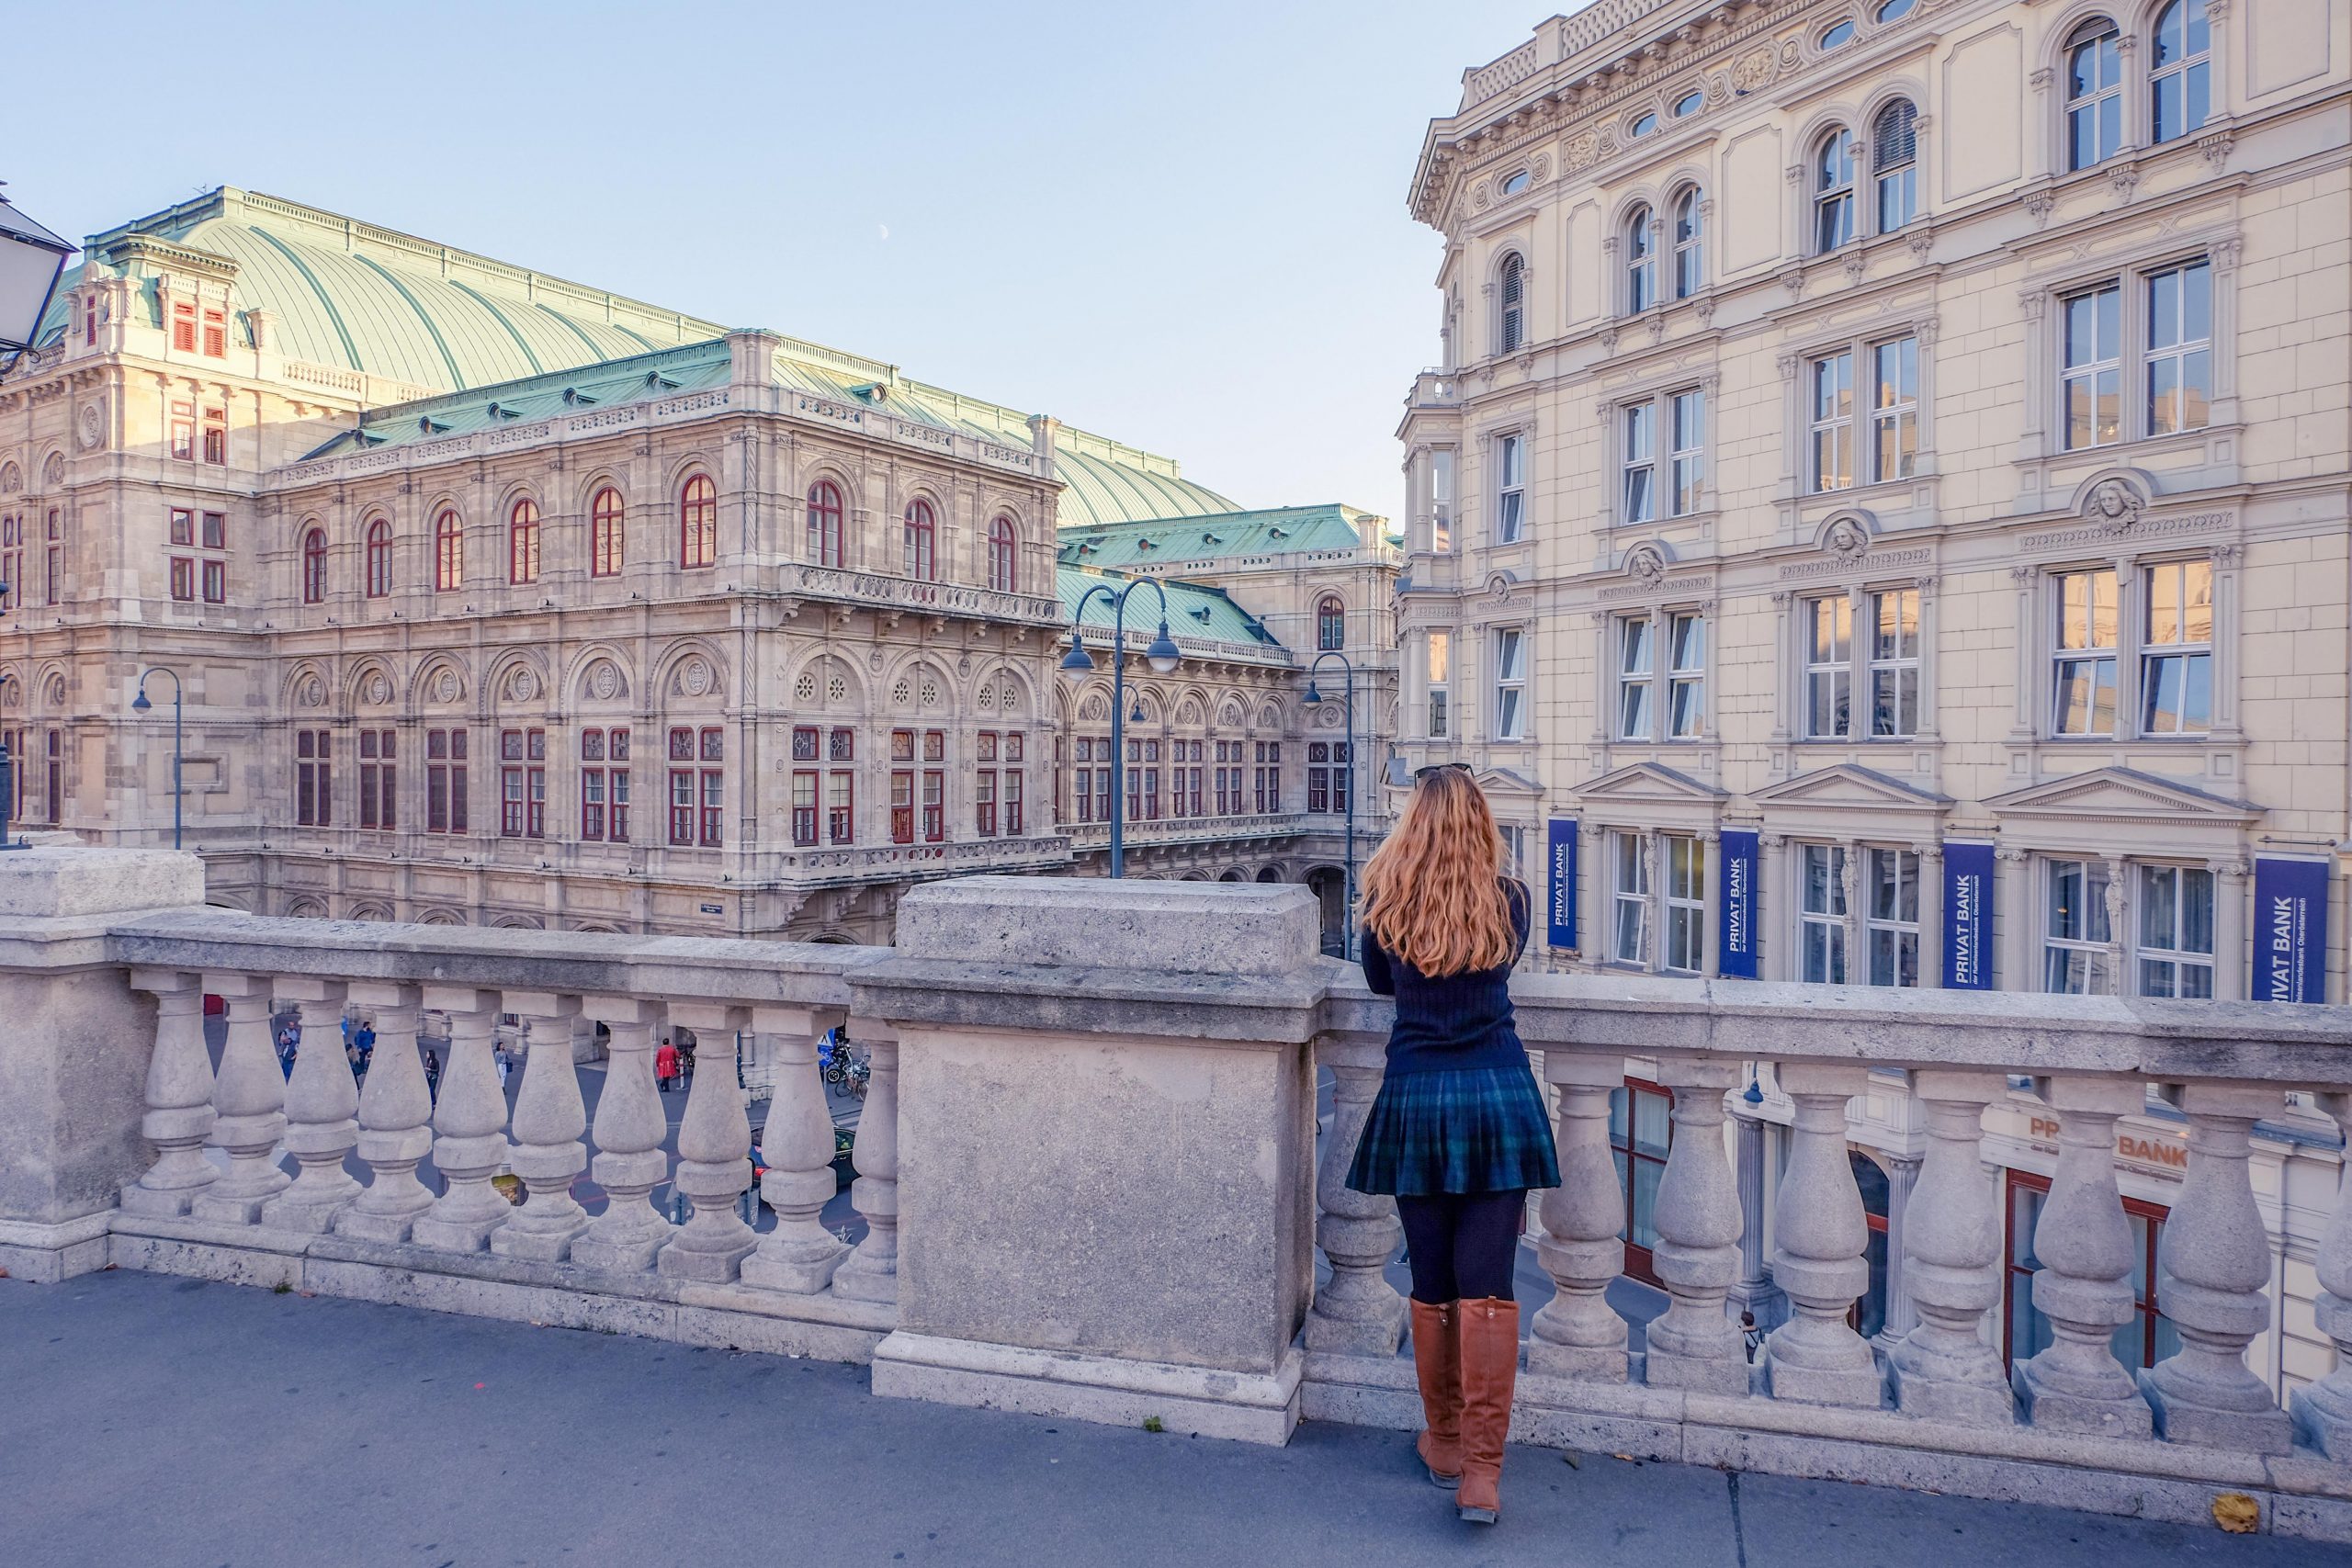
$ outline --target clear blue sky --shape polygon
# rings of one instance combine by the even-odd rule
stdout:
[[[1394,431],[1411,372],[1436,358],[1438,237],[1407,217],[1404,196],[1428,118],[1454,108],[1461,72],[1510,49],[1560,5],[1521,0],[1029,5],[905,4],[368,6],[223,4],[17,7],[6,27],[9,73],[0,175],[22,209],[69,238],[94,232],[221,183],[279,195],[712,319],[767,327],[896,362],[910,376],[1075,423],[1181,459],[1188,475],[1251,505],[1342,500],[1394,516],[1402,505]]]

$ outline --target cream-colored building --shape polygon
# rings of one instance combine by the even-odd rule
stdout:
[[[727,328],[277,198],[226,188],[95,238],[62,288],[42,343],[0,375],[0,577],[7,581],[0,703],[17,770],[13,818],[110,843],[171,842],[173,680],[185,691],[184,825],[218,902],[268,913],[534,927],[888,940],[898,894],[920,878],[982,871],[1099,872],[1108,831],[1071,798],[1080,750],[1108,760],[1107,705],[1057,669],[1081,598],[1123,577],[1080,558],[1090,538],[1124,530],[1183,544],[1165,592],[1184,664],[1162,679],[1136,656],[1159,626],[1155,592],[1138,593],[1127,622],[1137,685],[1130,874],[1317,882],[1338,910],[1345,818],[1314,795],[1310,754],[1330,727],[1303,701],[1319,628],[1387,682],[1395,547],[1382,519],[1337,506],[1250,513],[1142,449],[905,378],[897,367],[797,340]],[[1384,738],[1394,693],[1361,712]],[[1100,652],[1106,610],[1096,593],[1085,611]]]
[[[1408,196],[1413,215],[1443,233],[1440,366],[1415,379],[1402,427],[1409,492],[1399,761],[1470,760],[1521,836],[1550,914],[1544,964],[1770,979],[2319,1000],[2344,997],[2343,853],[2351,828],[2347,453],[2352,451],[2352,8],[2323,0],[1598,0],[1465,76],[1460,107],[1431,124]],[[2308,1300],[2310,1251],[2336,1169],[2288,1126],[2257,1141],[2257,1179],[2291,1293]],[[2143,1222],[2159,1219],[2185,1165],[2177,1121],[2129,1122],[2119,1172]],[[1877,1210],[1895,1229],[1918,1138],[1899,1091],[1858,1107],[1856,1140],[1881,1152]],[[2054,1152],[2046,1121],[2022,1098],[1995,1130],[2023,1234]],[[2309,1324],[2280,1323],[2265,1343],[2273,1382],[2308,1374]],[[1633,1121],[1664,1117],[1631,1089]]]

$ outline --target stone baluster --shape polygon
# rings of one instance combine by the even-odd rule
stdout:
[[[679,1134],[679,1159],[673,1183],[693,1201],[689,1219],[659,1251],[655,1267],[663,1277],[724,1283],[737,1279],[740,1263],[756,1246],[758,1235],[740,1216],[735,1207],[751,1181],[751,1132],[743,1092],[736,1081],[734,1033],[748,1022],[748,1010],[679,1002],[668,1010],[672,1025],[694,1030],[697,1037],[696,1063]]]
[[[1846,1320],[1854,1303],[1869,1287],[1867,1220],[1848,1153],[1846,1105],[1868,1084],[1867,1068],[1841,1064],[1785,1062],[1778,1071],[1780,1085],[1794,1103],[1789,1161],[1779,1186],[1774,1216],[1774,1280],[1791,1303],[1792,1314],[1766,1341],[1762,1361],[1773,1397],[1808,1404],[1875,1407],[1881,1403],[1882,1381],[1871,1348]]]
[[[299,1170],[293,1184],[263,1205],[261,1224],[311,1234],[327,1234],[337,1213],[359,1195],[360,1184],[346,1170],[345,1161],[357,1141],[358,1087],[340,1029],[345,987],[344,983],[308,976],[279,976],[275,985],[276,997],[298,1010],[302,1039],[292,1075],[287,1084],[285,1147],[297,1159]]]
[[[1317,1166],[1316,1195],[1318,1210],[1317,1238],[1331,1267],[1329,1282],[1317,1291],[1306,1330],[1308,1349],[1382,1356],[1396,1355],[1407,1314],[1406,1301],[1385,1279],[1385,1270],[1403,1238],[1394,1198],[1349,1190],[1345,1181],[1384,1074],[1385,1039],[1369,1035],[1326,1035],[1317,1043],[1317,1060],[1334,1074],[1334,1115]]]
[[[228,1030],[214,1092],[215,1117],[210,1141],[228,1154],[230,1167],[192,1201],[189,1213],[194,1219],[243,1224],[256,1224],[264,1203],[291,1182],[275,1156],[285,1126],[286,1077],[274,1047],[267,979],[242,974],[208,974],[201,982],[206,991],[224,998]]]
[[[491,1234],[510,1220],[514,1209],[492,1181],[510,1156],[505,1134],[506,1105],[494,1064],[494,1032],[502,1000],[500,992],[462,987],[427,986],[423,992],[425,1007],[448,1014],[450,1032],[433,1121],[435,1135],[432,1156],[447,1185],[429,1211],[413,1222],[411,1239],[420,1245],[466,1252],[484,1251]]]
[[[1920,1158],[1883,1153],[1880,1161],[1888,1184],[1887,1202],[1885,1300],[1882,1326],[1872,1341],[1874,1348],[1890,1352],[1919,1321],[1905,1278],[1907,1269],[1906,1232],[1909,1208],[1922,1166]]]
[[[823,1227],[819,1214],[838,1190],[834,1171],[835,1135],[817,1061],[817,1037],[841,1019],[838,1014],[821,1019],[803,1010],[754,1008],[752,1025],[773,1066],[772,1095],[761,1147],[769,1167],[762,1181],[762,1196],[778,1221],[740,1268],[743,1284],[808,1295],[826,1291],[850,1248]]]
[[[652,1205],[649,1194],[669,1176],[669,1157],[663,1147],[669,1126],[652,1065],[656,1033],[662,1022],[657,1006],[634,998],[592,996],[582,999],[582,1015],[606,1024],[610,1033],[605,1081],[594,1117],[593,1178],[607,1193],[607,1207],[571,1242],[571,1262],[586,1267],[634,1270],[647,1269],[676,1230]]]
[[[1555,1046],[1544,1054],[1544,1077],[1557,1090],[1556,1145],[1562,1183],[1542,1194],[1544,1237],[1537,1245],[1538,1258],[1555,1284],[1555,1295],[1536,1313],[1531,1324],[1527,1362],[1530,1372],[1589,1381],[1623,1382],[1628,1366],[1628,1325],[1607,1303],[1604,1292],[1623,1268],[1624,1200],[1609,1142],[1610,1093],[1624,1083],[1622,1057],[1582,1054]]]
[[[2133,1378],[2111,1353],[2111,1333],[2137,1313],[2132,1278],[2136,1247],[2113,1175],[2115,1122],[2144,1107],[2144,1088],[2138,1079],[2069,1077],[2045,1080],[2041,1097],[2060,1115],[2060,1153],[2052,1186],[2034,1230],[2033,1248],[2041,1265],[2032,1281],[2032,1303],[2050,1322],[2054,1341],[2012,1371],[2012,1383],[2027,1418],[2039,1428],[2098,1436],[2144,1438],[2152,1434],[2152,1417]]]
[[[145,1077],[142,1135],[157,1149],[156,1159],[136,1182],[123,1187],[119,1202],[126,1213],[154,1216],[185,1216],[195,1196],[216,1179],[219,1173],[201,1153],[215,1121],[213,1068],[203,1033],[202,990],[197,975],[172,971],[133,970],[131,987],[153,994],[156,1001],[155,1042]]]
[[[2339,1168],[2335,1208],[2315,1251],[2315,1270],[2323,1291],[2315,1304],[2316,1325],[2336,1347],[2337,1363],[2324,1377],[2291,1393],[2290,1407],[2296,1426],[2306,1441],[2338,1464],[2352,1462],[2352,1093],[2338,1091],[2318,1095],[2319,1104],[2335,1121],[2346,1142],[2346,1157]]]
[[[2178,1351],[2139,1375],[2158,1434],[2167,1440],[2268,1454],[2287,1454],[2293,1447],[2293,1422],[2245,1361],[2247,1348],[2271,1323],[2265,1288],[2271,1276],[2267,1230],[2253,1192],[2248,1157],[2255,1122],[2284,1108],[2280,1091],[2248,1086],[2190,1083],[2180,1089],[2180,1102],[2189,1122],[2188,1175],[2162,1231],[2157,1258],[2157,1300],[2180,1337]]]
[[[1738,1273],[1741,1217],[1736,1188],[1724,1148],[1723,1093],[1740,1078],[1736,1064],[1714,1059],[1662,1058],[1659,1081],[1673,1094],[1671,1147],[1657,1197],[1656,1227],[1659,1239],[1652,1253],[1653,1267],[1669,1295],[1668,1306],[1647,1330],[1646,1377],[1649,1385],[1732,1395],[1748,1391],[1748,1372],[1742,1334],[1725,1310],[1726,1297]]]
[[[856,1043],[869,1050],[870,1077],[852,1152],[858,1176],[853,1186],[853,1204],[868,1227],[866,1236],[835,1273],[834,1292],[855,1300],[897,1301],[898,1240],[898,1040],[894,1030],[876,1020],[854,1019],[850,1031]]]
[[[2015,1420],[2014,1400],[1999,1354],[1981,1335],[1984,1315],[1999,1303],[2004,1284],[2004,1233],[1994,1180],[1981,1159],[1982,1127],[1985,1107],[2005,1098],[2006,1081],[1999,1074],[1938,1069],[1914,1073],[1913,1090],[1925,1108],[1926,1153],[1905,1219],[1903,1279],[1918,1321],[1891,1350],[1888,1360],[1898,1408],[1906,1414],[1977,1426],[2005,1426]]]
[[[571,1192],[573,1181],[586,1168],[585,1111],[573,1055],[571,1024],[579,1010],[577,1000],[545,992],[504,991],[503,1010],[517,1017],[526,1028],[529,1046],[524,1057],[524,1079],[514,1104],[510,1167],[526,1188],[526,1201],[490,1236],[490,1249],[497,1255],[552,1262],[562,1260],[591,1220]]]
[[[416,1175],[417,1165],[433,1149],[431,1095],[424,1077],[418,1040],[421,1014],[416,987],[386,982],[355,982],[348,987],[347,1001],[377,1032],[377,1043],[359,1098],[357,1153],[372,1172],[369,1183],[350,1206],[336,1215],[334,1227],[337,1235],[386,1243],[408,1241],[413,1224],[434,1203],[434,1194]]]

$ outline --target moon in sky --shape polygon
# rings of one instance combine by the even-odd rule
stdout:
[[[889,237],[889,230],[886,223],[877,225],[880,240],[887,241]]]

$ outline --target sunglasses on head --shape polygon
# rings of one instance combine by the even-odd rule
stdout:
[[[1458,761],[1422,766],[1415,770],[1412,776],[1417,784],[1440,773],[1450,771],[1457,771],[1466,774],[1473,771],[1469,764]]]

